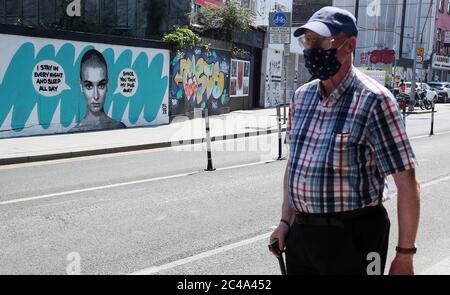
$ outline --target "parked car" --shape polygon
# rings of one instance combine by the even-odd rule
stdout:
[[[429,82],[428,85],[434,90],[438,93],[438,101],[436,102],[441,102],[446,103],[450,101],[450,83],[448,82]]]

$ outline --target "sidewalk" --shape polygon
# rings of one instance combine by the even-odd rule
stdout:
[[[186,116],[175,117],[171,124],[152,127],[145,127],[73,134],[63,134],[4,139],[0,139],[0,165],[5,165],[86,156],[168,147],[176,145],[202,143],[205,139],[205,127],[204,118],[196,118],[190,121]],[[264,135],[278,132],[278,125],[275,108],[264,109],[241,111],[236,111],[226,114],[210,117],[210,126],[212,141],[216,141],[244,137]],[[285,125],[283,125],[283,131],[285,131]],[[283,108],[280,113],[283,115]]]

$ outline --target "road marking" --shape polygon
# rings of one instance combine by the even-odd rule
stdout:
[[[192,256],[162,265],[158,266],[153,266],[133,273],[130,275],[149,275],[173,268],[200,260],[209,257],[244,246],[257,242],[264,239],[268,239],[272,232],[264,234],[251,238],[232,244],[221,247]]]
[[[426,182],[420,185],[421,188],[425,188],[441,182],[446,182],[444,181],[450,180],[450,175],[447,176],[446,176],[439,178],[435,179],[431,181]]]
[[[437,184],[441,182],[444,182],[450,180],[450,175],[449,175],[426,182],[422,183],[420,183],[420,187],[421,189]],[[397,197],[397,193],[396,191],[391,193],[388,196],[390,199],[395,197],[396,195]]]
[[[226,167],[220,168],[215,169],[218,171],[227,170],[233,169],[246,167],[258,165],[264,164],[268,164],[279,161],[277,160],[265,160],[267,161],[263,161],[251,163],[239,165]]]
[[[200,171],[194,171],[192,172],[186,173],[168,176],[139,180],[127,182],[108,185],[68,191],[31,197],[17,199],[0,202],[0,206],[26,202],[29,201],[51,198],[77,194],[87,192],[120,187],[139,184],[152,182],[169,179],[191,176],[202,172]],[[271,163],[278,161],[276,160],[267,160],[263,161],[245,164],[239,165],[220,168],[216,169],[217,171],[234,169],[252,166]]]
[[[88,192],[105,189],[120,187],[131,185],[146,183],[176,178],[193,175],[199,173],[199,170],[194,172],[180,174],[169,176],[153,178],[146,179],[115,184],[95,187],[88,188],[76,190],[67,191],[63,192],[44,195],[38,196],[11,200],[0,202],[0,206],[5,205],[20,203],[24,202],[37,200],[51,198],[77,194],[81,193]]]
[[[428,138],[432,136],[429,135],[420,135],[412,137],[409,139],[413,140],[417,139]],[[436,132],[434,133],[435,137],[437,135],[442,135],[449,134],[450,132],[450,131],[445,131],[443,132]]]
[[[447,258],[437,263],[420,273],[420,275],[449,275],[450,273],[450,257]]]

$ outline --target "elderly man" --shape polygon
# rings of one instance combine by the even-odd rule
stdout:
[[[386,88],[353,67],[353,55],[356,45],[357,29],[355,17],[347,11],[332,7],[325,7],[315,13],[308,22],[294,33],[304,48],[305,65],[315,79],[299,88],[290,104],[289,129],[290,154],[284,178],[284,193],[280,223],[270,237],[271,241],[278,240],[281,249],[286,249],[287,274],[383,274],[386,262],[390,224],[389,218],[382,203],[388,198],[386,176],[392,175],[398,190],[398,213],[399,237],[396,249],[397,253],[391,265],[390,274],[414,274],[413,256],[416,251],[415,242],[419,220],[419,184],[415,174],[415,156],[407,136],[395,98]]]

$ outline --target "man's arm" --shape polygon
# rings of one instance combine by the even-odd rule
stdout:
[[[290,205],[288,198],[288,174],[289,160],[287,163],[284,175],[283,188],[283,198],[281,214],[281,218],[287,221],[292,224],[294,217],[294,213]],[[280,222],[277,228],[275,229],[270,238],[270,241],[277,239],[279,244],[280,249],[285,249],[285,242],[287,235],[289,231],[289,227],[284,222]]]
[[[418,229],[420,212],[420,185],[415,174],[415,169],[411,169],[400,173],[392,174],[397,187],[398,195],[398,222],[399,228],[398,247],[405,248],[411,248],[415,247],[415,242]],[[397,254],[391,265],[389,274],[399,274],[403,275],[408,274],[414,274],[413,259],[413,254],[405,254],[397,253]]]

